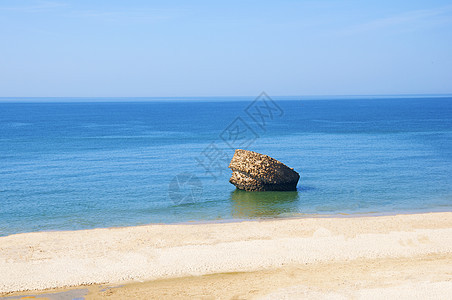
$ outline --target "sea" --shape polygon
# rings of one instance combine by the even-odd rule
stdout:
[[[445,211],[452,211],[452,96],[321,97],[276,97],[263,93],[256,97],[138,98],[0,98],[0,236],[26,232],[71,230],[164,223],[228,222],[296,217],[345,217]],[[268,155],[295,169],[301,175],[296,192],[246,192],[238,190],[228,181],[232,171],[227,167],[236,149],[246,149]]]

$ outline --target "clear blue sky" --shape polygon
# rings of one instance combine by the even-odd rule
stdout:
[[[66,96],[83,97],[210,96],[257,95],[263,90],[272,95],[328,95],[452,93],[452,1],[286,1],[136,1],[84,1],[0,0],[0,97],[53,97]]]

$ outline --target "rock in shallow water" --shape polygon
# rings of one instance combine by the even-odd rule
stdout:
[[[249,191],[292,191],[296,190],[296,186],[300,177],[298,173],[277,160],[265,155],[257,153],[252,151],[237,149],[229,165],[229,167],[233,172],[229,182],[236,186],[239,189]]]

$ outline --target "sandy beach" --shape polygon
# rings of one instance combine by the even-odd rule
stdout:
[[[283,298],[349,298],[388,297],[446,299],[452,295],[452,212],[349,218],[308,218],[230,223],[167,225],[158,225],[59,232],[23,233],[0,238],[0,296],[18,298],[22,295],[52,294],[73,292],[87,298],[209,298],[227,299],[258,298],[268,299]]]

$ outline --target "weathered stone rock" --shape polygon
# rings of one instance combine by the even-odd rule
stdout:
[[[229,167],[233,172],[229,181],[239,189],[250,191],[291,191],[296,190],[296,186],[300,177],[298,173],[277,160],[265,155],[257,153],[252,151],[237,149],[230,163]]]

